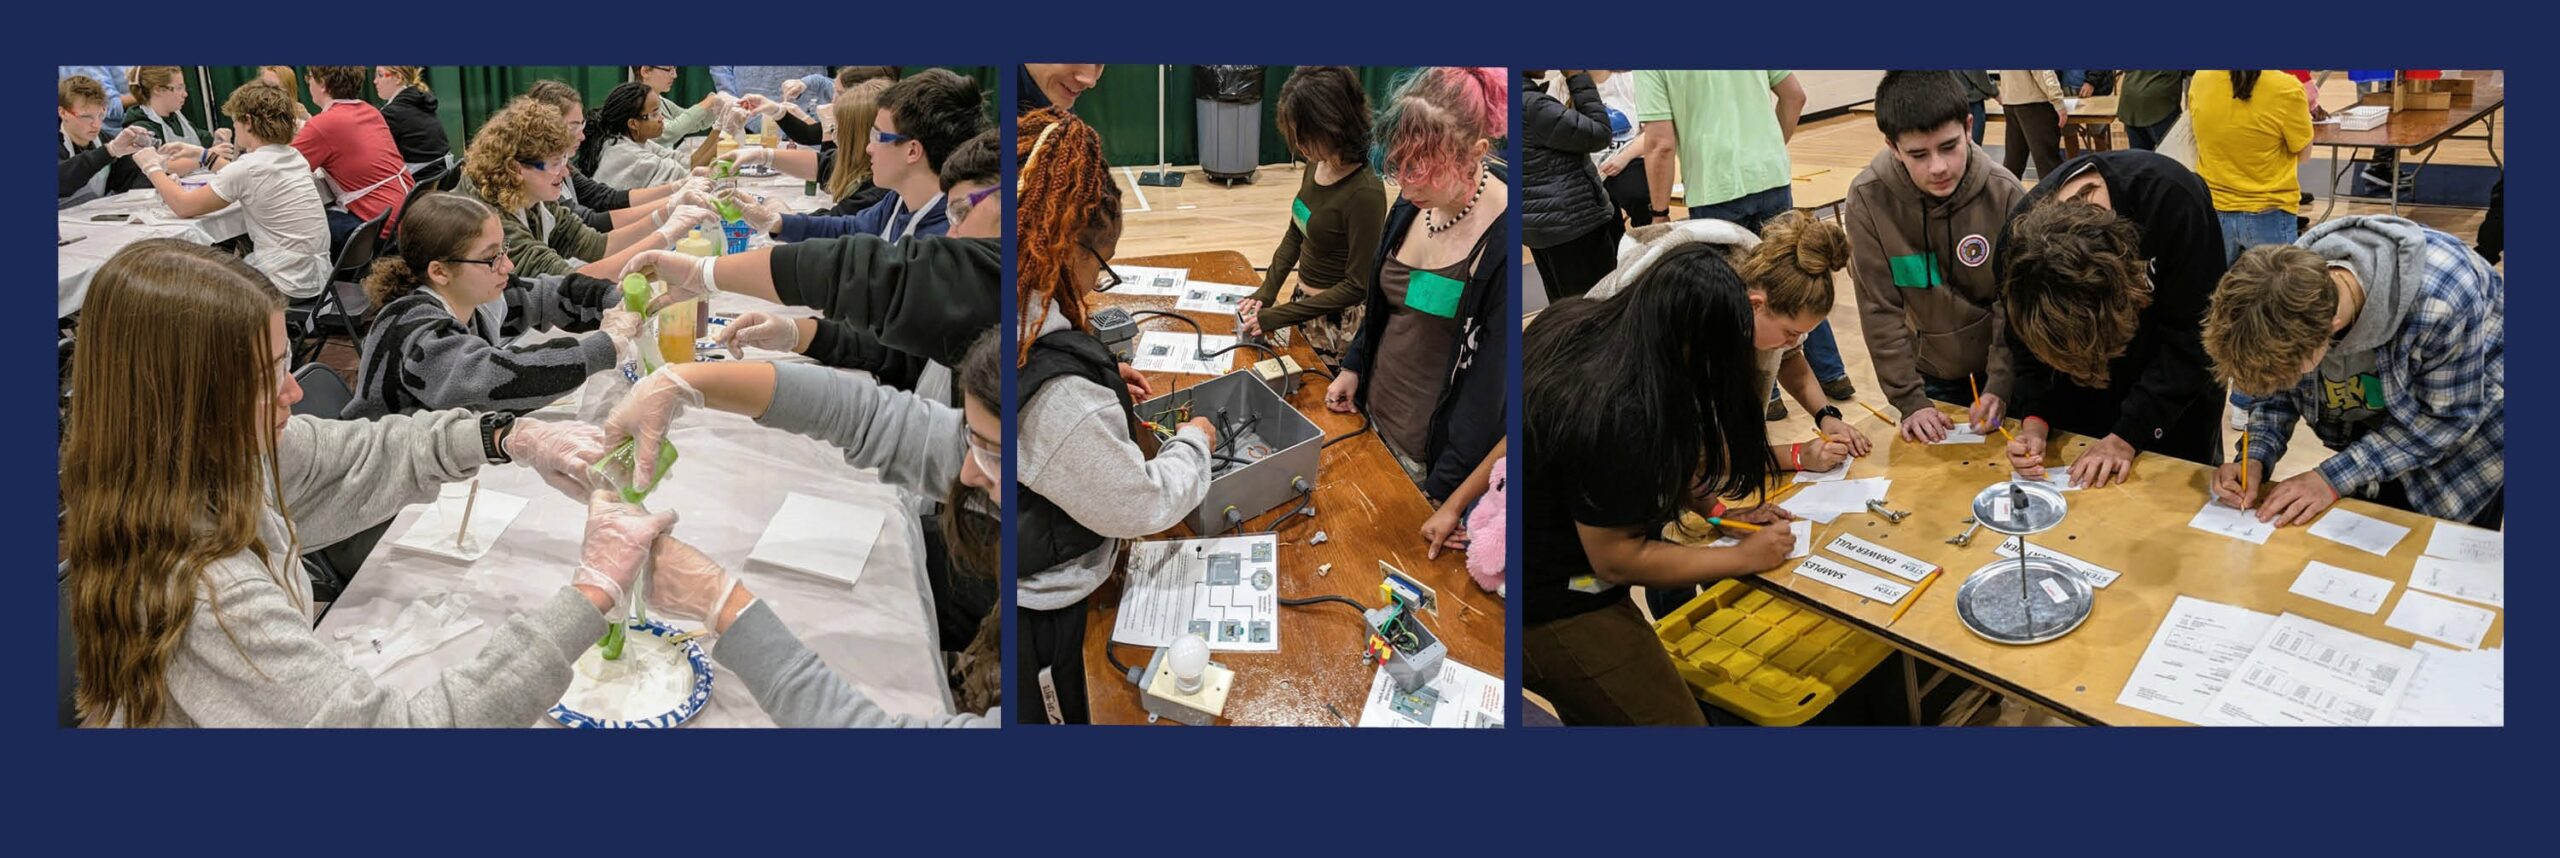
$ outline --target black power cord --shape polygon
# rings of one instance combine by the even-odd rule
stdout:
[[[1337,602],[1348,606],[1362,613],[1364,623],[1368,607],[1348,597],[1339,595],[1321,595],[1299,599],[1278,599],[1278,604],[1285,606],[1305,606],[1328,602]]]

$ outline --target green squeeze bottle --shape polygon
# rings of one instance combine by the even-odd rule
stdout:
[[[652,296],[652,290],[647,276],[635,271],[622,278],[622,308],[642,318],[642,329],[635,332],[633,343],[639,366],[639,374],[645,376],[664,364],[663,357],[657,353],[655,332],[648,330],[654,323],[645,312]]]

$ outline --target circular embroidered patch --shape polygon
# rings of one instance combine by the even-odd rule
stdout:
[[[1958,243],[1957,256],[1961,264],[1969,268],[1978,268],[1989,259],[1988,241],[1982,234],[1973,234],[1965,237]]]

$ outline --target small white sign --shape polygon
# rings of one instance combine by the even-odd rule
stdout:
[[[1808,557],[1797,569],[1798,573],[1851,593],[1873,599],[1886,604],[1894,604],[1910,592],[1911,586],[1881,578],[1853,568],[1830,562],[1821,557]]]

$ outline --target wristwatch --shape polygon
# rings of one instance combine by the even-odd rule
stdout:
[[[1823,419],[1827,417],[1845,419],[1841,410],[1832,405],[1827,405],[1812,415],[1814,421],[1818,426]]]
[[[500,444],[500,435],[515,423],[516,415],[506,412],[492,412],[481,415],[480,424],[484,454],[490,464],[505,464],[513,461]]]

